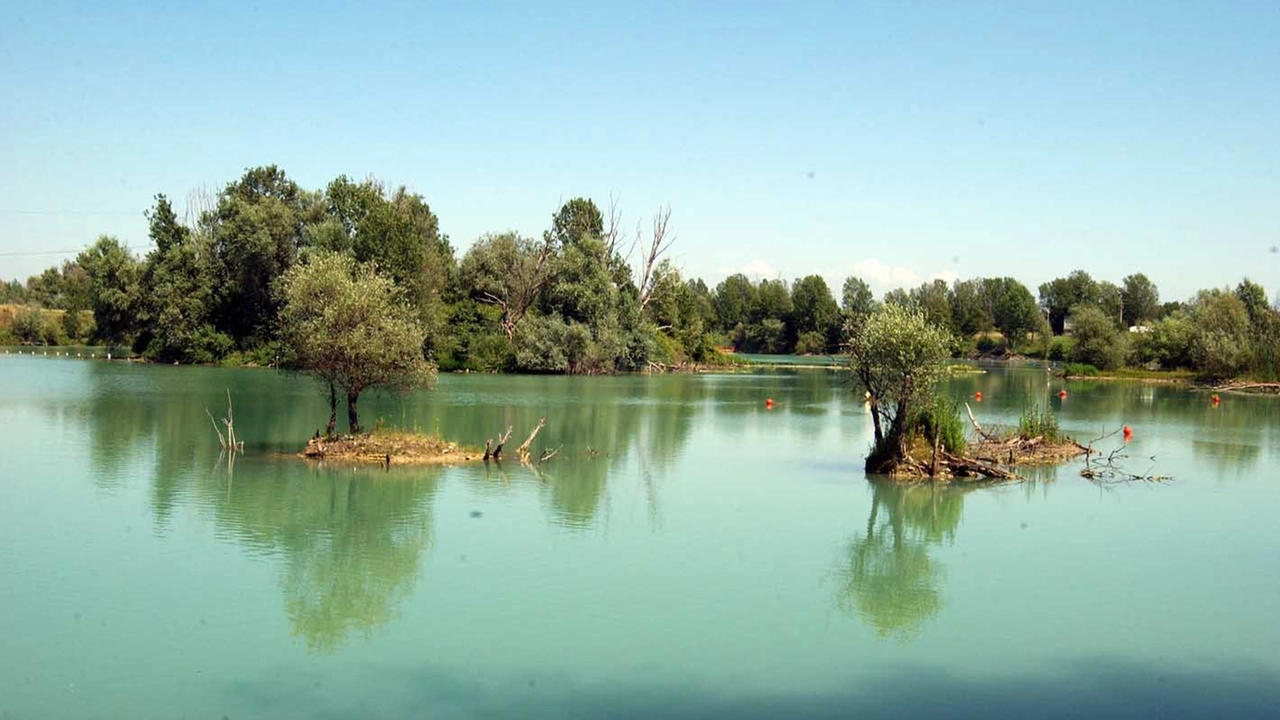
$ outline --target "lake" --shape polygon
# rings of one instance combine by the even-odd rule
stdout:
[[[1229,396],[1215,409],[1206,394],[1168,385],[1094,382],[1065,385],[1038,369],[997,369],[951,379],[947,391],[970,402],[983,425],[1013,422],[1028,402],[1049,403],[1068,432],[1085,441],[1129,424],[1135,430],[1124,464],[1136,473],[1174,476],[1173,482],[1098,486],[1080,477],[1078,463],[1034,472],[1027,482],[987,488],[907,486],[869,480],[860,468],[871,434],[869,416],[843,374],[817,369],[730,374],[587,378],[448,375],[429,394],[361,398],[362,420],[432,430],[477,446],[511,425],[515,444],[545,415],[536,447],[562,450],[543,467],[358,468],[311,465],[292,455],[328,419],[324,399],[310,380],[268,370],[232,370],[0,355],[0,423],[6,433],[0,488],[0,718],[199,718],[616,717],[739,718],[891,716],[1179,717],[1262,716],[1280,709],[1280,476],[1280,399]],[[229,465],[204,409],[221,417],[229,388],[245,453]]]

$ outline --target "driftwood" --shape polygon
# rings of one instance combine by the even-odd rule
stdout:
[[[1218,392],[1264,391],[1268,393],[1280,393],[1280,383],[1276,382],[1235,382],[1212,387],[1211,390]]]
[[[234,427],[234,414],[230,392],[228,388],[227,392],[228,406],[227,413],[222,422],[226,430],[225,437],[219,426],[206,406],[205,411],[212,423],[219,438],[220,446],[224,451],[237,452],[243,452],[244,443],[236,439]]]
[[[500,460],[500,455],[505,444],[509,439],[513,429],[510,425],[505,432],[498,439],[496,446],[493,445],[492,439],[487,440],[484,460]]]
[[[538,461],[539,464],[550,460],[555,457],[563,446],[559,446],[553,450],[547,450],[543,452]]]
[[[956,456],[944,452],[945,460],[953,474],[958,476],[981,477],[1010,480],[1019,479],[1015,473],[1003,469],[993,464],[986,463],[975,459]]]
[[[517,449],[517,455],[522,462],[528,462],[530,454],[529,452],[531,444],[545,424],[545,417],[541,417],[537,424],[528,437]]]
[[[994,440],[991,435],[984,431],[976,419],[968,403],[966,401],[965,406],[966,412],[976,432],[982,437],[989,442],[995,441]]]

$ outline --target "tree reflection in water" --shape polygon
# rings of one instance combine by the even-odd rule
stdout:
[[[885,480],[871,481],[873,496],[865,533],[851,541],[837,571],[839,581],[836,603],[842,611],[859,616],[874,627],[880,636],[907,639],[915,634],[926,620],[936,615],[943,606],[941,587],[943,570],[928,554],[929,545],[953,541],[962,514],[964,497],[973,487],[933,485],[906,485]]]

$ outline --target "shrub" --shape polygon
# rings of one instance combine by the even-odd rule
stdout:
[[[66,337],[63,332],[61,323],[59,318],[50,313],[42,313],[40,332],[41,340],[47,345],[53,346],[64,344]]]
[[[820,333],[815,331],[799,333],[795,348],[795,353],[801,355],[823,353],[826,348],[825,337]]]
[[[957,402],[941,396],[935,396],[931,403],[918,411],[912,421],[912,431],[925,439],[931,448],[937,436],[941,447],[953,454],[963,454],[966,444],[964,424],[959,413],[959,406]]]
[[[1064,368],[1065,375],[1079,377],[1092,377],[1099,375],[1099,369],[1092,365],[1084,363],[1068,363]]]
[[[32,306],[23,306],[14,315],[11,327],[11,332],[20,342],[31,343],[39,342],[43,329],[42,314],[40,309]]]
[[[60,322],[62,331],[69,340],[77,340],[83,337],[83,329],[81,325],[80,312],[73,310],[67,310],[61,315]]]
[[[1074,344],[1070,338],[1062,336],[1056,336],[1050,341],[1047,353],[1047,359],[1055,361],[1063,361],[1069,358],[1073,349]]]
[[[1037,405],[1033,405],[1025,409],[1019,420],[1018,427],[1018,436],[1025,440],[1041,437],[1044,441],[1052,443],[1060,441],[1063,437],[1056,418],[1048,407],[1042,409]]]

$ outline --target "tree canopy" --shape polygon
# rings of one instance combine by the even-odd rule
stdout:
[[[316,377],[327,389],[330,401],[329,433],[336,423],[336,405],[339,391],[346,397],[350,432],[359,433],[358,398],[365,389],[382,387],[399,392],[430,386],[436,368],[425,360],[421,347],[426,336],[400,288],[390,279],[377,273],[371,264],[360,264],[348,255],[321,251],[286,272],[277,287],[282,304],[280,319],[281,335],[300,369]]]

